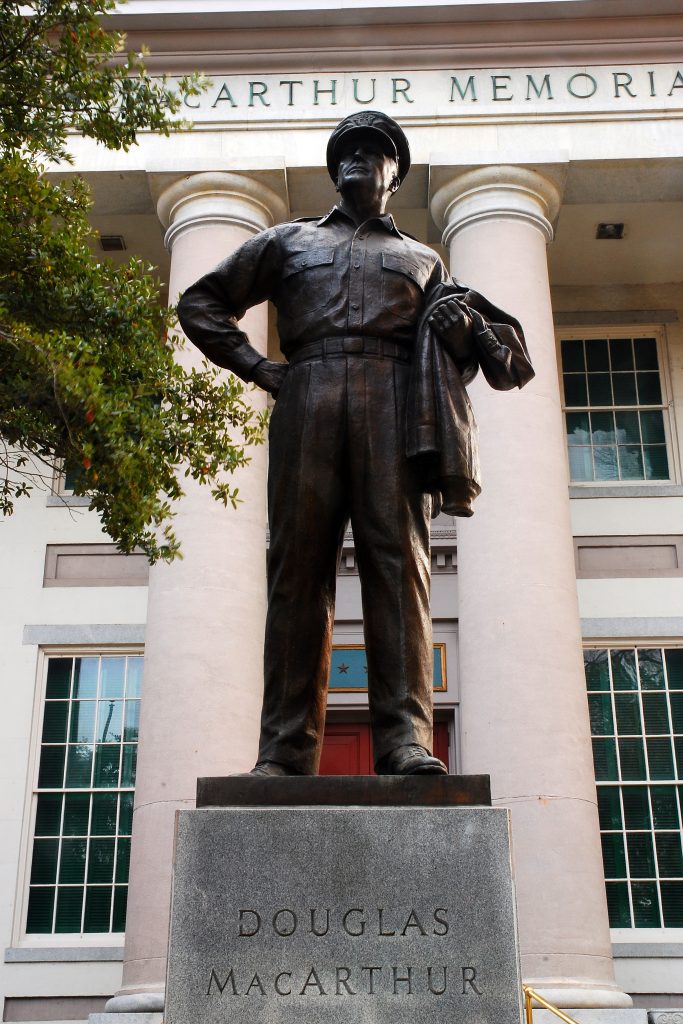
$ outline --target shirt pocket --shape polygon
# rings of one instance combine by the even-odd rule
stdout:
[[[285,260],[282,275],[282,290],[286,295],[286,301],[294,317],[299,313],[308,313],[325,306],[330,301],[334,258],[334,248],[318,247],[294,254]]]
[[[404,321],[416,322],[422,311],[424,301],[423,282],[425,276],[423,268],[415,261],[398,253],[384,252],[382,256],[382,278],[381,299],[382,305],[387,312]]]

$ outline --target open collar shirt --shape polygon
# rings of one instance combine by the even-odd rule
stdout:
[[[177,308],[182,329],[210,360],[247,380],[262,357],[236,325],[247,309],[269,299],[275,305],[282,352],[287,358],[303,346],[325,338],[370,337],[390,340],[409,349],[414,346],[418,322],[425,307],[425,298],[433,287],[449,280],[445,265],[431,248],[400,232],[391,215],[372,218],[358,226],[336,205],[326,216],[283,223],[254,236],[185,292]]]

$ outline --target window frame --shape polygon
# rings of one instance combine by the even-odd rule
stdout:
[[[38,781],[47,681],[47,663],[50,658],[62,657],[67,658],[113,656],[144,656],[144,644],[127,644],[67,645],[43,645],[38,648],[36,663],[33,706],[20,843],[11,940],[11,948],[23,949],[40,947],[46,949],[75,948],[90,949],[106,947],[120,948],[125,932],[59,933],[38,933],[26,931],[34,834],[37,808]]]
[[[615,497],[621,489],[625,491],[634,487],[646,487],[666,493],[667,489],[682,483],[680,457],[675,419],[668,340],[666,325],[660,323],[638,324],[569,325],[556,328],[556,349],[566,465],[571,488],[589,489],[598,487],[613,489]],[[574,480],[571,476],[566,430],[566,412],[610,411],[615,409],[627,411],[662,410],[669,474],[669,478],[664,480],[642,478]],[[586,340],[600,339],[646,338],[655,337],[662,398],[661,405],[608,406],[588,405],[584,407],[568,406],[565,400],[562,355],[562,341],[579,339]]]
[[[585,650],[638,648],[683,649],[683,639],[658,636],[627,636],[593,637],[584,636],[582,640],[582,658]],[[683,927],[640,928],[633,926],[629,928],[620,928],[610,927],[610,937],[613,944],[636,944],[645,946],[650,945],[654,948],[662,944],[670,945],[683,942]],[[646,780],[632,784],[649,786],[658,784],[658,780]],[[600,850],[600,866],[604,886],[605,875],[601,849]],[[621,779],[609,784],[620,790],[625,781]],[[597,818],[597,787],[606,783],[595,779],[596,811]],[[602,831],[598,820],[598,839],[600,848]],[[683,842],[683,806],[681,812],[681,833]],[[589,722],[589,732],[592,740],[593,736],[592,729]],[[660,785],[670,784],[662,779]],[[588,715],[588,699],[585,709]],[[590,764],[595,776],[594,765]],[[682,784],[674,781],[673,786]],[[589,692],[587,686],[585,691],[587,696]]]

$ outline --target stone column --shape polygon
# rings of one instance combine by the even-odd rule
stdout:
[[[614,981],[602,867],[568,498],[568,478],[546,254],[559,204],[558,189],[539,173],[519,167],[494,166],[462,173],[437,191],[431,209],[449,249],[452,274],[521,320],[537,377],[521,391],[495,393],[480,376],[469,390],[480,429],[483,488],[471,520],[458,520],[459,623],[463,772],[491,774],[494,803],[511,807],[523,978],[551,1001],[565,1007],[628,1007],[632,1002]]]
[[[252,447],[250,465],[232,476],[242,502],[236,511],[214,501],[208,488],[183,479],[186,496],[178,505],[175,527],[182,544],[183,560],[155,566],[150,573],[144,680],[122,990],[106,1005],[109,1012],[159,1012],[163,1009],[175,810],[194,806],[197,777],[249,770],[256,757],[263,683],[263,641],[266,601],[266,447]],[[199,173],[173,183],[160,197],[157,208],[172,255],[169,295],[172,302],[192,283],[259,230],[266,229],[286,215],[285,203],[271,190],[239,173]],[[255,347],[267,354],[267,306],[252,309],[241,323]],[[188,343],[177,357],[188,367],[201,364],[201,353]],[[249,399],[256,408],[265,407],[266,393],[255,390]]]

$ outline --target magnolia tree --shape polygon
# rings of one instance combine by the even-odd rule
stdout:
[[[92,257],[89,190],[82,180],[44,176],[47,163],[70,161],[68,134],[72,129],[112,149],[129,149],[142,128],[168,135],[178,124],[179,94],[197,95],[203,84],[195,75],[182,79],[177,90],[146,72],[141,54],[125,54],[125,38],[107,28],[104,16],[114,8],[116,0],[35,0],[21,4],[3,0],[0,10],[0,507],[5,516],[44,479],[51,479],[56,461],[76,468],[75,492],[88,495],[104,526],[123,551],[142,548],[151,562],[176,558],[180,548],[173,530],[173,502],[182,496],[182,480],[190,476],[209,487],[217,500],[235,505],[238,492],[225,475],[248,461],[247,447],[264,439],[264,416],[253,412],[243,383],[205,363],[201,370],[185,370],[175,360],[172,312],[166,306],[152,268],[135,259],[118,266]]]

